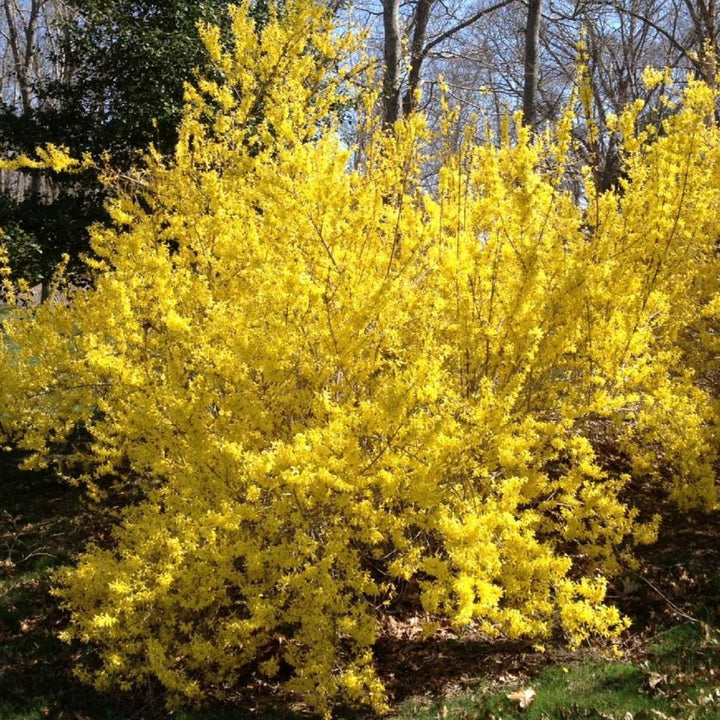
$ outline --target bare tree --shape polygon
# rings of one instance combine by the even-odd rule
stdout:
[[[523,103],[523,122],[532,128],[536,125],[537,118],[537,105],[536,101],[538,82],[540,29],[542,9],[542,0],[528,0],[528,5],[525,32]]]
[[[399,9],[399,0],[383,0],[384,55],[383,100],[383,118],[385,125],[391,126],[400,117],[401,107],[402,42]]]
[[[23,117],[30,117],[42,104],[42,91],[52,82],[66,82],[71,71],[64,57],[66,24],[73,12],[63,0],[0,0],[0,106],[4,106],[6,112],[11,112]],[[41,193],[44,189],[40,175],[36,173],[30,175],[4,171],[0,173],[0,192],[8,192],[19,200],[25,192]]]
[[[67,22],[73,11],[61,0],[0,0],[0,57],[2,61],[2,73],[0,77],[2,92],[0,98],[5,104],[27,113],[38,103],[38,90],[53,81],[62,81],[68,70],[63,57],[64,35]]]
[[[499,0],[489,3],[481,1],[473,6],[462,0],[411,0],[403,4],[398,0],[382,0],[382,8],[378,11],[371,4],[360,1],[351,9],[355,16],[364,16],[364,22],[378,33],[373,40],[383,59],[383,121],[389,127],[400,117],[416,109],[418,96],[423,83],[423,71],[426,63],[444,55],[451,44],[459,39],[483,18],[513,4],[517,4],[521,0]],[[382,17],[382,27],[376,21]]]

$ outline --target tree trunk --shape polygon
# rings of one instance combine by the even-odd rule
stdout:
[[[416,107],[416,94],[420,87],[421,68],[425,55],[425,42],[427,27],[433,2],[433,0],[418,0],[415,12],[413,33],[410,51],[410,67],[408,81],[408,87],[403,100],[403,114],[408,116]]]
[[[527,19],[525,33],[524,85],[523,90],[523,123],[533,129],[538,122],[537,113],[537,102],[539,41],[540,37],[540,28],[542,8],[542,0],[528,0]]]
[[[385,126],[390,127],[398,120],[401,114],[401,39],[399,15],[399,0],[383,0],[384,42],[384,60],[383,103],[383,121]]]

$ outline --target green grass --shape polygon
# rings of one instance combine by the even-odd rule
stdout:
[[[548,667],[519,686],[485,687],[481,684],[474,690],[449,699],[432,701],[410,700],[401,707],[395,716],[399,720],[554,720],[578,720],[582,718],[598,720],[662,720],[669,717],[678,720],[720,720],[720,692],[701,675],[689,676],[683,666],[664,658],[662,662],[615,662],[592,660]],[[522,689],[535,691],[532,702],[524,709],[508,696]],[[703,640],[696,638],[685,646],[689,658],[696,651],[704,652]]]

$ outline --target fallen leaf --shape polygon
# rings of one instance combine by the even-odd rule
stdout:
[[[648,677],[648,684],[650,689],[655,690],[657,686],[666,681],[667,677],[665,675],[661,675],[655,672],[651,672]]]
[[[660,720],[675,720],[675,718],[671,716],[669,716],[664,713],[660,711],[655,709],[651,709],[649,712]]]
[[[703,707],[715,702],[715,698],[711,695],[705,695],[703,694],[697,698],[697,702],[699,706]]]
[[[512,702],[517,703],[522,710],[527,709],[534,699],[536,694],[535,689],[528,687],[507,695],[508,700]]]

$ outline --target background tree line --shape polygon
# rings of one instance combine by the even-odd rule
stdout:
[[[223,23],[227,0],[154,2],[120,0],[3,0],[0,24],[1,91],[0,122],[0,151],[6,156],[31,153],[37,145],[52,143],[68,147],[75,157],[87,152],[98,158],[105,153],[109,164],[121,171],[130,167],[150,142],[163,154],[172,150],[183,103],[183,84],[193,76],[193,70],[207,68],[207,59],[197,32],[197,22]],[[16,267],[29,281],[46,283],[61,255],[67,251],[74,260],[88,248],[87,225],[104,219],[104,191],[94,171],[73,177],[44,172],[5,173],[0,176],[0,223],[9,239]]]
[[[635,99],[645,102],[642,118],[655,118],[668,111],[660,102],[665,86],[647,87],[641,77],[646,66],[671,68],[670,81],[681,87],[688,72],[713,84],[716,78],[719,23],[716,0],[349,0],[334,7],[343,21],[363,25],[369,32],[369,48],[382,62],[382,116],[387,126],[418,107],[432,117],[439,113],[438,77],[444,77],[450,102],[459,108],[459,128],[478,116],[496,128],[507,113],[522,110],[525,122],[536,129],[559,118],[576,73],[579,39],[583,36],[597,137],[578,131],[579,146],[595,169],[600,186],[610,187],[621,172],[612,133],[607,132],[607,118]],[[44,142],[67,146],[73,154],[105,154],[111,166],[123,171],[151,141],[162,154],[172,151],[183,102],[183,86],[208,64],[196,27],[200,21],[226,25],[228,0],[0,0],[0,152],[7,156],[30,152]],[[87,249],[87,225],[104,219],[104,192],[94,172],[68,177],[38,171],[21,173],[0,171],[0,224],[8,239],[15,269],[29,281],[46,284],[54,266],[65,251],[75,259]],[[253,11],[258,22],[267,14],[267,0],[255,0]]]

